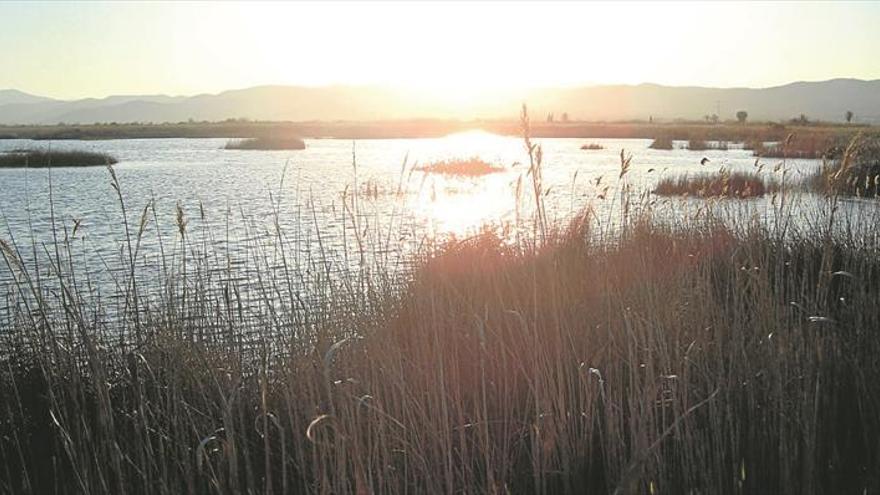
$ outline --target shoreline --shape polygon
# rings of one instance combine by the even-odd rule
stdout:
[[[354,122],[243,122],[239,121],[145,124],[27,125],[0,125],[0,139],[61,140],[157,139],[168,138],[250,138],[270,136],[296,136],[309,139],[389,139],[434,138],[465,131],[479,130],[506,136],[522,136],[522,129],[519,121],[483,120],[461,121],[425,120]],[[728,123],[712,124],[693,122],[650,123],[646,122],[622,122],[618,123],[586,122],[554,123],[532,122],[530,135],[534,138],[616,138],[649,139],[664,136],[677,140],[695,139],[740,142],[754,140],[779,141],[791,134],[812,135],[850,136],[857,133],[880,134],[880,126],[852,125],[821,123],[807,125],[770,123]]]

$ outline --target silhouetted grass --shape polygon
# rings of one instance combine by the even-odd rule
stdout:
[[[499,166],[486,162],[477,156],[464,159],[454,159],[439,161],[425,165],[416,167],[417,170],[427,173],[456,176],[481,176],[505,171],[504,167]]]
[[[305,142],[301,139],[297,137],[259,137],[257,138],[250,138],[230,141],[225,145],[225,149],[230,150],[302,150],[306,148]]]
[[[0,168],[14,168],[29,167],[33,168],[56,167],[72,167],[108,165],[117,163],[116,159],[108,154],[95,152],[72,150],[28,149],[21,149],[8,152],[0,152]]]
[[[583,145],[579,148],[582,150],[602,150],[606,148],[602,145],[597,143],[588,143]]]
[[[654,194],[666,196],[685,195],[704,197],[723,197],[742,198],[759,197],[778,190],[779,186],[775,181],[754,173],[747,173],[722,171],[714,174],[709,173],[687,174],[662,178],[653,191]]]

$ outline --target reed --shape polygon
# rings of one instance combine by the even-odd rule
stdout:
[[[621,192],[622,219],[605,229],[587,209],[567,224],[541,223],[540,234],[520,243],[489,233],[417,251],[405,268],[367,263],[341,277],[329,276],[325,251],[314,244],[305,260],[280,229],[269,247],[247,240],[243,247],[257,266],[244,281],[235,264],[196,249],[225,237],[197,227],[200,220],[178,207],[176,239],[163,239],[163,258],[145,267],[136,252],[147,232],[159,232],[153,202],[121,237],[129,269],[120,272],[120,313],[112,319],[73,254],[78,238],[68,225],[52,219],[58,241],[34,262],[25,262],[32,247],[6,234],[0,248],[5,267],[14,277],[0,341],[0,488],[5,493],[637,493],[873,493],[880,490],[880,359],[880,310],[880,238],[834,228],[834,207],[801,228],[779,232],[779,223],[732,225],[706,211],[663,222],[652,213],[652,203],[634,204]],[[139,270],[162,274],[155,298],[140,283]],[[540,177],[541,153],[527,138],[533,176]],[[621,154],[620,180],[625,182],[631,159]],[[316,299],[303,300],[300,285],[307,283]],[[544,197],[539,179],[535,179],[536,204]],[[113,173],[113,188],[125,189]]]
[[[117,163],[117,159],[108,154],[95,152],[76,150],[55,150],[48,148],[44,149],[20,149],[7,152],[0,152],[0,168],[20,168],[73,167],[111,165]]]
[[[873,138],[865,138],[860,136],[855,139],[842,151],[840,159],[836,160],[825,160],[822,167],[808,175],[804,181],[806,189],[830,196],[849,196],[867,198],[875,198],[880,197],[880,140]]]
[[[766,158],[834,159],[839,158],[842,151],[846,144],[852,138],[843,138],[827,133],[804,133],[802,134],[789,134],[785,139],[773,144],[755,143],[752,147],[754,155]]]
[[[718,197],[745,198],[760,197],[778,191],[780,187],[776,180],[757,173],[732,172],[725,170],[715,173],[684,174],[672,177],[663,177],[658,183],[652,193],[663,196],[675,196],[686,195],[700,197]]]

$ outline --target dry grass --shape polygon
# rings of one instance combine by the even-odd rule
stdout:
[[[66,151],[46,149],[22,149],[9,152],[0,152],[0,168],[18,168],[29,167],[34,168],[95,166],[116,164],[118,160],[107,154],[87,151],[71,150]]]
[[[766,177],[755,173],[730,172],[723,170],[716,174],[704,173],[689,175],[685,174],[674,177],[665,177],[661,179],[653,191],[654,194],[666,196],[686,195],[700,197],[716,197],[747,198],[758,197],[777,191],[779,187],[775,180]]]
[[[505,171],[505,168],[500,166],[489,163],[478,157],[471,157],[464,159],[453,159],[434,162],[430,164],[416,167],[415,169],[422,172],[433,174],[467,177],[476,177]]]
[[[826,160],[821,168],[806,178],[806,188],[815,192],[827,195],[840,196],[851,196],[867,198],[875,198],[880,197],[880,140],[873,138],[864,139],[859,137],[844,149],[839,159],[831,161]]]
[[[838,158],[842,149],[842,144],[850,139],[843,140],[829,133],[803,133],[801,134],[790,134],[783,140],[775,144],[767,145],[760,143],[752,143],[753,155],[767,158],[827,159]]]

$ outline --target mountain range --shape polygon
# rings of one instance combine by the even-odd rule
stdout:
[[[835,79],[821,82],[797,82],[781,86],[757,89],[747,88],[676,87],[652,84],[630,85],[608,85],[495,92],[476,98],[457,98],[455,94],[436,96],[375,86],[262,86],[194,96],[120,95],[96,99],[62,100],[33,95],[13,89],[0,90],[0,124],[67,124],[148,122],[215,121],[239,118],[272,121],[360,121],[421,118],[488,119],[515,117],[522,102],[528,103],[533,115],[554,114],[558,120],[565,114],[572,120],[612,121],[660,119],[702,119],[717,113],[722,120],[734,119],[737,111],[746,110],[750,120],[777,121],[805,116],[811,120],[842,121],[847,110],[854,113],[854,123],[880,123],[880,80]]]

